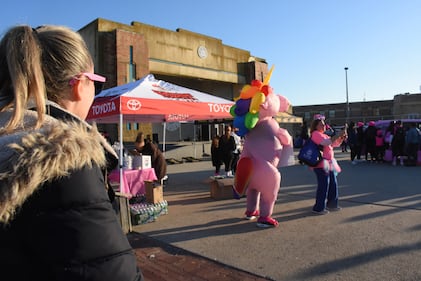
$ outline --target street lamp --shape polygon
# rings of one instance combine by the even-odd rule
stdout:
[[[349,121],[349,117],[350,111],[349,105],[348,88],[348,80],[347,75],[348,67],[346,67],[344,68],[345,72],[346,86],[346,123],[350,122]]]

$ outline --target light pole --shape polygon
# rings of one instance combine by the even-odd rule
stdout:
[[[350,110],[349,105],[348,88],[348,82],[347,73],[348,67],[346,67],[344,68],[345,72],[346,88],[346,123],[350,122],[349,121],[349,116]]]

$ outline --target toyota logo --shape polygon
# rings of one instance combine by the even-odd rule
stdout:
[[[141,102],[137,100],[132,99],[127,101],[127,107],[129,110],[136,111],[140,109],[141,107]]]

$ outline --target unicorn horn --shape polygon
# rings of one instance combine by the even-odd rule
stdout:
[[[270,70],[268,74],[265,78],[263,82],[263,85],[268,85],[274,68],[274,65],[273,65]]]

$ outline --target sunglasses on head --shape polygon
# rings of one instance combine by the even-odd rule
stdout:
[[[320,120],[324,121],[325,120],[325,116],[321,114],[315,114],[313,119],[316,120]]]
[[[100,75],[92,73],[84,72],[78,75],[70,80],[69,84],[72,86],[74,85],[76,80],[80,80],[80,76],[84,76],[90,80],[94,82],[95,90],[95,95],[99,94],[102,91],[106,78]]]

